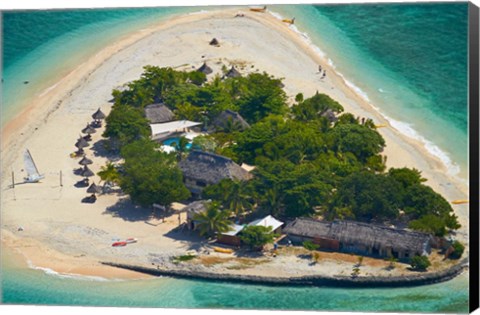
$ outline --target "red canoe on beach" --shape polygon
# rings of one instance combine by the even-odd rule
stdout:
[[[117,241],[119,242],[115,242],[111,245],[114,247],[125,246],[127,245],[127,242],[123,241]]]

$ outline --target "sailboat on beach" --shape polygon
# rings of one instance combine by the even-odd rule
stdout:
[[[36,183],[38,182],[45,177],[43,174],[40,174],[37,168],[29,150],[27,149],[24,154],[24,159],[25,169],[27,173],[27,177],[24,178],[25,182],[28,183]]]

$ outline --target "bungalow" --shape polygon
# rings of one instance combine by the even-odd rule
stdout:
[[[250,126],[239,113],[236,112],[231,110],[225,110],[219,114],[217,118],[213,121],[213,126],[218,130],[224,130],[228,128],[235,128],[238,130],[242,130],[242,131],[250,127]]]
[[[144,107],[145,116],[149,121],[151,124],[164,123],[172,121],[174,118],[174,114],[166,105],[162,104],[151,104]]]
[[[208,200],[199,200],[192,202],[184,207],[180,212],[186,212],[187,216],[187,225],[188,229],[192,230],[196,230],[198,223],[194,218],[196,214],[202,213],[206,211],[208,204],[212,201]]]
[[[249,180],[252,176],[251,174],[230,159],[226,157],[202,151],[192,150],[186,159],[183,160],[178,164],[183,173],[185,185],[192,193],[194,197],[200,197],[202,191],[206,186],[218,183],[223,179],[229,178],[239,180]]]
[[[309,240],[319,245],[321,249],[346,252],[377,257],[388,257],[392,256],[401,260],[407,260],[416,255],[428,255],[431,251],[432,236],[428,234],[358,222],[350,221],[338,221],[328,222],[305,218],[299,218],[288,224],[283,230],[293,242],[298,243]]]
[[[269,214],[267,217],[255,220],[251,222],[247,225],[240,225],[234,224],[232,230],[221,234],[217,237],[217,241],[224,244],[237,246],[241,246],[241,241],[239,235],[245,226],[260,226],[271,227],[273,233],[281,234],[281,227],[284,223],[276,219]]]

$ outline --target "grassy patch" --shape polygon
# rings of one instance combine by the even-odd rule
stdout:
[[[176,263],[184,262],[192,260],[198,256],[194,255],[191,255],[187,254],[187,255],[176,256],[172,258],[172,260],[175,264]]]

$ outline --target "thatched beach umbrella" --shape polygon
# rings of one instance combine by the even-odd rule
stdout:
[[[102,120],[106,118],[106,116],[98,107],[98,110],[93,114],[92,115],[93,120],[94,118],[94,122],[92,125],[92,127],[98,128],[102,126]]]
[[[215,38],[213,38],[209,43],[209,45],[215,46],[219,46],[219,43],[217,39]]]
[[[226,73],[224,77],[230,78],[241,77],[240,71],[239,73],[233,65],[230,70]]]
[[[92,164],[94,162],[88,158],[84,156],[79,162],[79,164],[83,166]]]
[[[88,187],[87,192],[88,193],[90,193],[95,195],[96,194],[100,194],[102,191],[101,187],[98,186],[94,183],[93,183]]]
[[[98,109],[93,115],[92,113],[92,118],[95,120],[102,120],[106,118],[106,116],[100,109],[99,107]]]
[[[86,178],[93,176],[94,176],[94,173],[88,168],[89,167],[85,165],[82,170],[80,174],[82,176]]]
[[[206,63],[205,61],[204,63],[201,67],[196,70],[199,72],[201,72],[205,74],[209,74],[213,72],[213,71]]]
[[[95,133],[96,131],[90,124],[86,124],[88,125],[83,129],[82,128],[81,132],[88,135]]]
[[[80,137],[75,144],[75,145],[78,149],[82,149],[89,146],[88,142],[84,139],[84,138]]]

